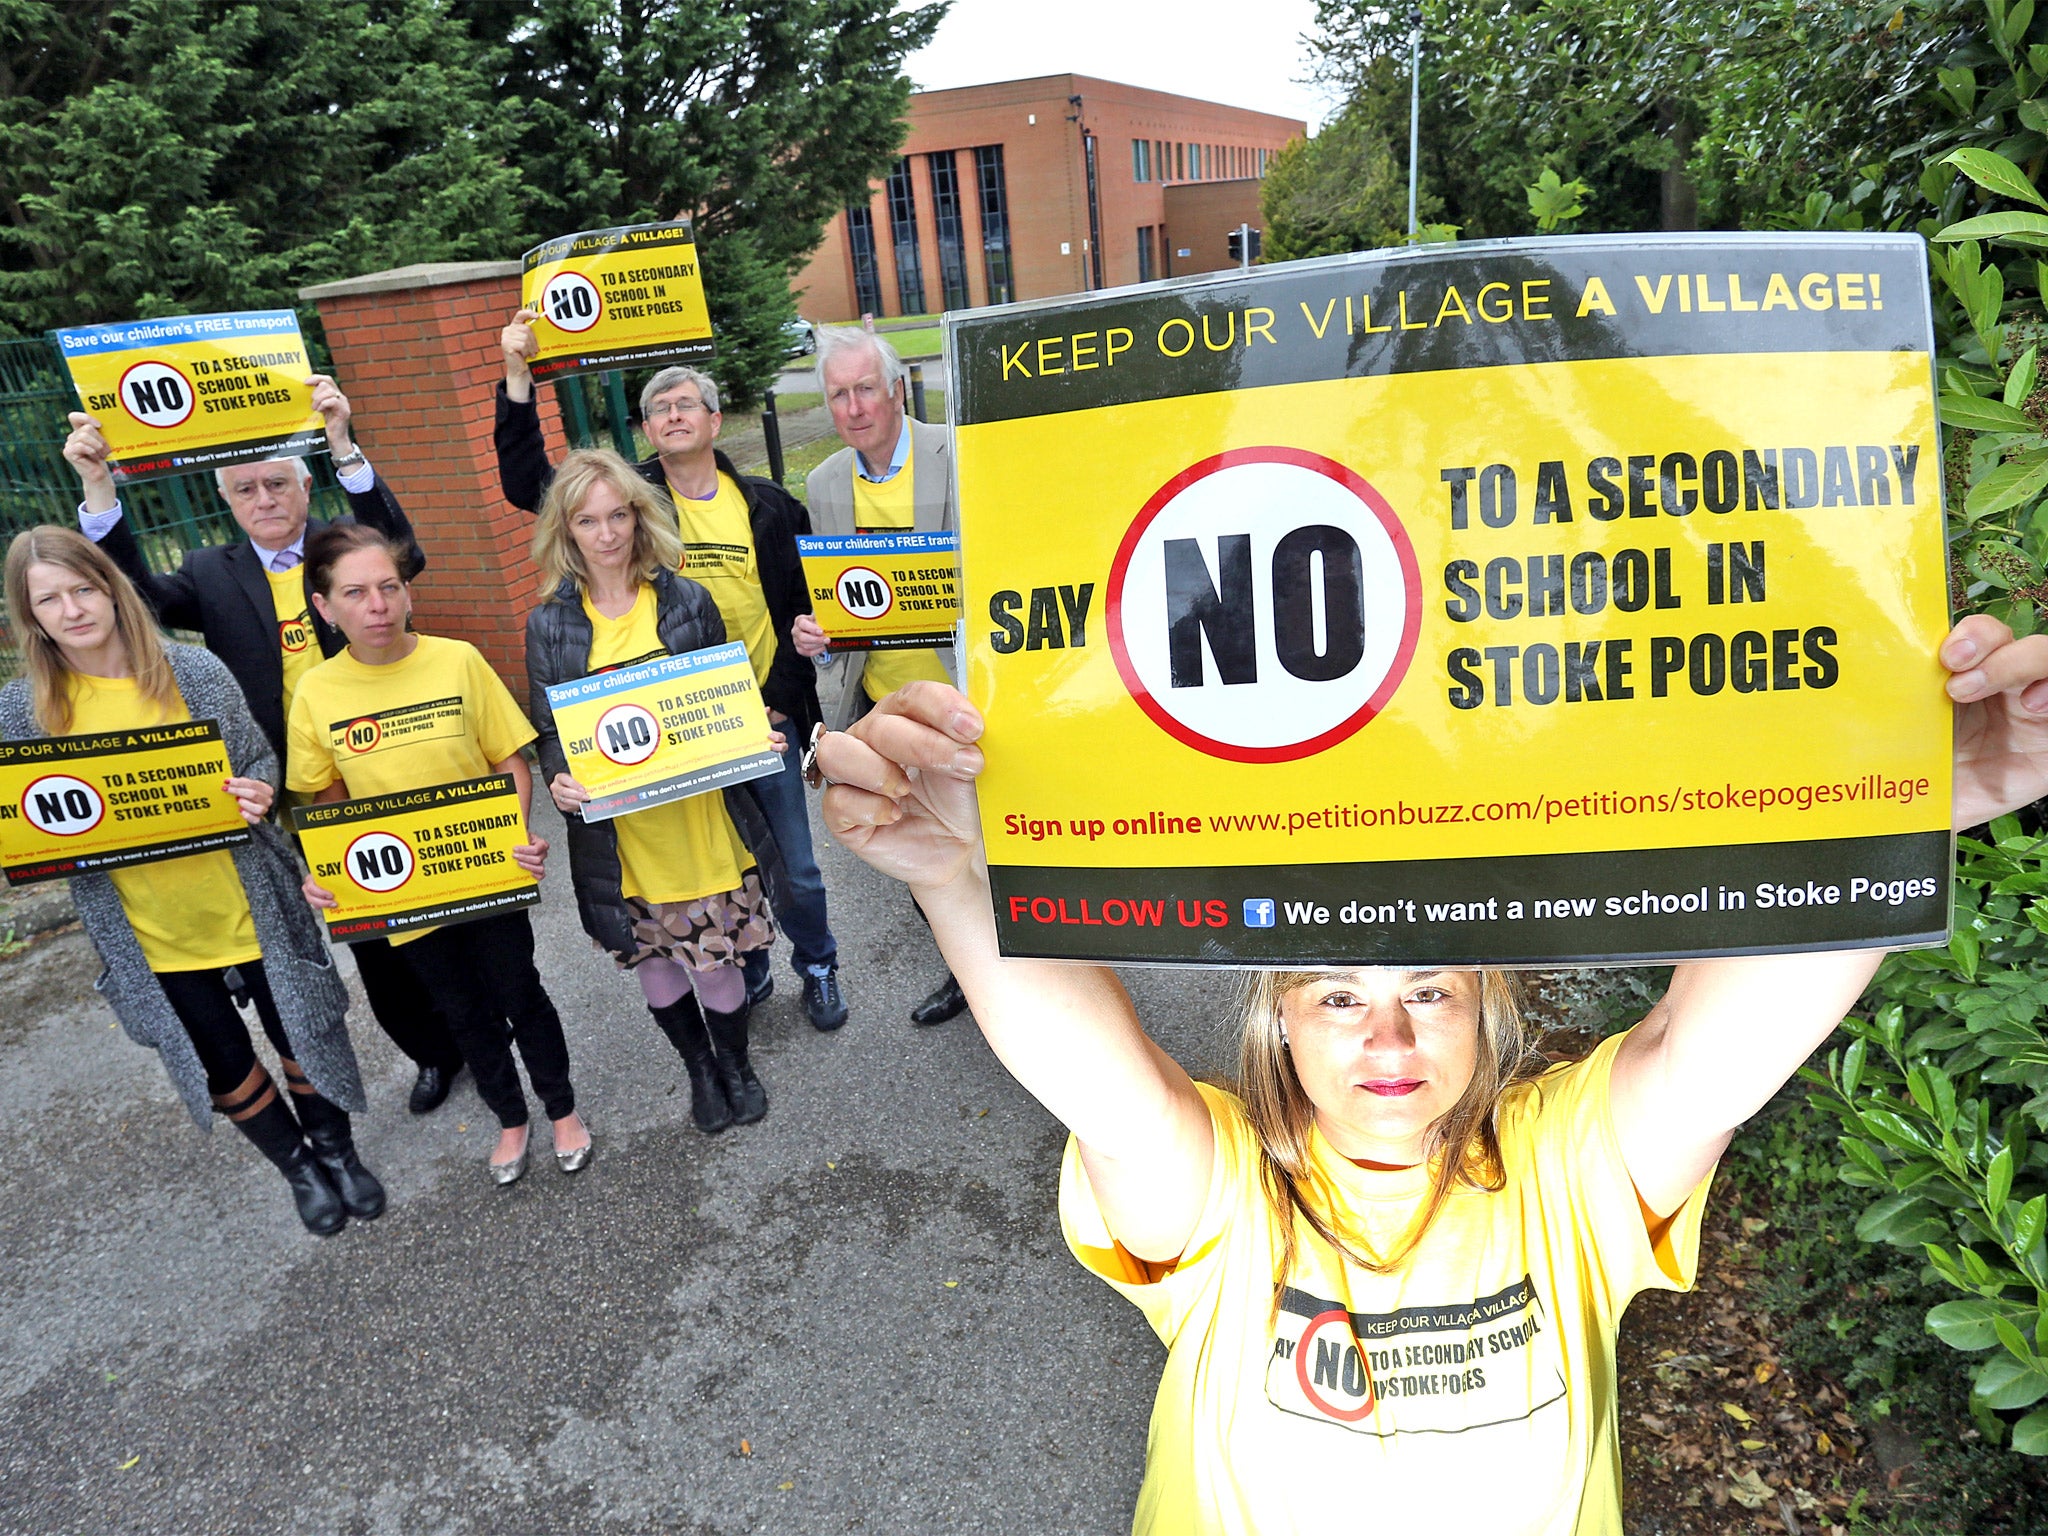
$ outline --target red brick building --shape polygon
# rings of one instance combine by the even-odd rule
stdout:
[[[818,322],[933,312],[1126,284],[1225,266],[1224,233],[1241,222],[1257,223],[1259,181],[1272,154],[1307,131],[1303,121],[1076,75],[1064,74],[916,94],[911,99],[904,156],[863,207],[853,207],[830,223],[824,241],[798,279],[800,313]]]

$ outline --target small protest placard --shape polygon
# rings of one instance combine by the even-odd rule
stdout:
[[[529,841],[514,782],[508,774],[380,796],[300,807],[292,813],[304,854],[315,879],[337,898],[337,906],[324,912],[329,937],[340,942],[389,937],[509,912],[538,903],[540,886],[512,859],[512,848]]]
[[[0,743],[0,866],[11,886],[228,848],[248,840],[249,832],[236,801],[222,788],[231,771],[216,722],[203,720],[124,731]]]
[[[782,760],[769,743],[770,727],[744,643],[736,642],[658,658],[548,687],[548,694],[571,774],[593,797],[581,811],[586,821],[598,821],[782,771]]]
[[[1005,954],[1211,964],[1543,964],[1942,942],[1948,922],[1952,721],[1934,652],[1949,619],[1925,250],[1907,236],[1705,235],[1575,238],[1424,248],[1282,265],[1157,289],[968,312],[948,319],[970,691],[988,718],[979,801]]]
[[[311,368],[296,314],[289,310],[202,315],[61,329],[55,333],[82,409],[99,419],[117,478],[143,480],[251,460],[308,454],[326,443],[321,418],[311,407]]]
[[[958,534],[904,532],[843,535],[804,535],[796,540],[815,615],[832,651],[897,649],[952,644],[959,615],[956,565]]]
[[[563,379],[587,372],[705,360],[713,354],[712,333],[690,221],[584,231],[545,242],[525,253],[521,303],[541,316],[532,326],[539,348],[529,367],[535,380]]]

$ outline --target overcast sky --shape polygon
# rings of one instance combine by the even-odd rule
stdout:
[[[1216,0],[955,0],[930,46],[908,58],[907,70],[919,89],[951,88],[1069,71],[1307,120],[1313,132],[1328,106],[1319,93],[1300,82],[1309,72],[1309,56],[1301,40],[1314,21],[1314,0],[1257,0],[1224,4]]]

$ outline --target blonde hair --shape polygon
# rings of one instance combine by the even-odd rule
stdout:
[[[634,574],[642,581],[651,581],[659,570],[681,570],[684,550],[674,515],[663,507],[652,486],[618,453],[604,449],[579,449],[568,453],[552,480],[541,507],[533,540],[533,556],[551,590],[569,577],[581,588],[588,587],[588,571],[568,523],[598,484],[608,484],[635,515],[633,554]]]
[[[1333,1226],[1325,1202],[1310,1195],[1312,1172],[1311,1135],[1316,1109],[1299,1081],[1283,1034],[1280,1003],[1290,993],[1322,978],[1325,972],[1261,971],[1248,977],[1243,990],[1238,1087],[1260,1144],[1262,1182],[1284,1240],[1275,1281],[1277,1297],[1297,1253],[1297,1214],[1320,1240],[1364,1269],[1381,1275],[1395,1271],[1409,1258],[1458,1185],[1497,1192],[1506,1182],[1495,1119],[1502,1096],[1510,1086],[1533,1075],[1537,1063],[1530,1052],[1517,985],[1508,972],[1481,971],[1477,1047],[1472,1078],[1457,1103],[1428,1129],[1425,1150],[1431,1164],[1431,1191],[1420,1212],[1391,1252],[1377,1256]]]
[[[111,597],[117,630],[140,694],[168,715],[182,702],[153,614],[137,590],[100,548],[75,530],[54,526],[39,526],[22,531],[11,541],[5,561],[4,586],[9,617],[24,658],[36,719],[43,730],[53,736],[68,733],[74,717],[68,679],[74,674],[60,645],[32,615],[27,573],[33,564],[49,564],[68,570]]]

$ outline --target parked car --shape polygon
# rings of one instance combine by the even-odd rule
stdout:
[[[815,327],[811,321],[799,318],[786,323],[784,330],[787,355],[794,356],[814,354],[817,346]]]

